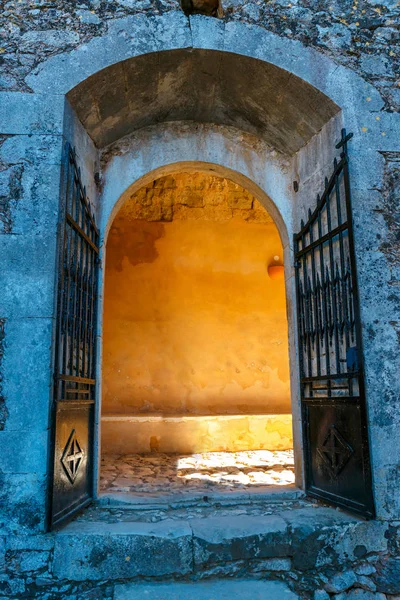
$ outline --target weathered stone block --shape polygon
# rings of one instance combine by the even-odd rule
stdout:
[[[384,594],[369,591],[362,589],[353,589],[348,592],[346,596],[346,600],[387,600]]]
[[[95,14],[89,10],[77,10],[76,13],[82,23],[88,24],[92,24],[97,25],[101,23],[101,19]]]
[[[351,525],[347,530],[345,535],[341,535],[339,530],[335,540],[332,540],[332,547],[342,560],[351,560],[363,558],[367,554],[374,552],[383,552],[387,551],[387,540],[385,535],[387,528],[387,524],[383,522],[373,521],[361,521]]]
[[[39,551],[23,551],[16,557],[15,564],[15,570],[18,572],[34,572],[46,568],[48,564],[49,558],[49,552]]]
[[[368,75],[377,76],[389,76],[393,75],[393,70],[389,59],[383,54],[379,55],[370,55],[364,56],[361,60],[361,67]]]
[[[25,582],[23,578],[12,577],[2,584],[0,589],[2,593],[6,594],[5,599],[9,600],[10,596],[14,598],[20,598],[25,591],[26,587]]]
[[[0,159],[6,163],[22,163],[34,165],[42,164],[51,165],[58,165],[61,163],[63,138],[59,135],[15,135],[6,139],[0,148]]]
[[[249,193],[244,193],[240,190],[238,191],[232,191],[228,200],[228,204],[233,208],[248,210],[252,209],[253,203],[253,198]]]
[[[224,41],[224,31],[225,23],[220,20],[211,18],[201,15],[192,15],[189,17],[193,43],[194,47],[199,48],[221,50],[223,49]]]
[[[4,573],[6,566],[5,554],[6,556],[6,538],[4,537],[0,537],[0,573]]]
[[[36,532],[43,531],[45,518],[45,499],[47,491],[47,478],[41,475],[26,473],[24,474],[2,474],[0,477],[0,525],[9,531],[24,531]]]
[[[358,523],[356,519],[343,513],[327,508],[315,508],[311,507],[288,511],[284,511],[280,514],[287,522],[289,526],[291,534],[291,552],[293,556],[293,567],[302,571],[314,568],[318,565],[333,562],[337,556],[336,552],[332,552],[332,542],[331,538],[335,531],[342,531],[341,527],[349,523]]]
[[[0,173],[0,233],[5,234],[10,234],[13,230],[13,213],[17,206],[22,194],[22,188],[21,181],[24,168],[23,165],[13,165]]]
[[[56,241],[56,229],[59,215],[61,166],[56,164],[33,164],[24,167],[21,179],[21,191],[18,200],[12,212],[12,233],[21,234],[25,236],[40,235],[47,239],[48,246]]]
[[[372,574],[376,572],[376,568],[371,564],[365,563],[355,567],[354,571],[359,575],[367,576]]]
[[[203,207],[204,203],[203,194],[200,192],[193,191],[193,190],[189,188],[184,190],[183,190],[177,199],[177,203],[182,204],[186,206],[193,207]]]
[[[357,582],[355,586],[365,590],[375,592],[376,590],[376,586],[372,580],[368,577],[364,575],[359,575],[357,578]]]
[[[49,551],[53,549],[54,545],[54,538],[53,534],[43,535],[11,535],[7,537],[7,549],[12,551],[16,550],[20,550]]]
[[[56,578],[74,581],[117,579],[131,578],[137,576],[159,577],[169,575],[186,575],[192,570],[191,530],[186,522],[164,521],[156,524],[125,522],[110,524],[91,522],[83,524],[78,522],[69,524],[55,538],[55,545],[53,571]]]
[[[325,591],[332,593],[338,593],[343,592],[347,590],[353,586],[357,582],[357,577],[353,570],[349,570],[341,573],[336,574],[325,586]]]
[[[77,32],[53,29],[51,30],[29,31],[23,34],[20,47],[22,51],[27,52],[25,51],[35,52],[35,45],[40,44],[53,48],[56,48],[79,42],[79,36]]]
[[[0,469],[2,473],[46,473],[48,465],[47,461],[48,431],[46,430],[41,432],[33,431],[0,431]],[[25,443],[20,443],[23,438]]]
[[[251,569],[252,572],[256,573],[264,571],[272,571],[281,572],[290,571],[291,567],[291,558],[269,558],[263,560],[257,561],[255,565]]]
[[[0,172],[0,196],[2,199],[3,204],[4,202],[4,197],[6,197],[10,200],[18,200],[21,192],[21,187],[20,182],[22,174],[23,169],[22,165],[13,165],[7,168],[6,168]],[[8,161],[4,161],[6,165]],[[11,159],[9,162],[13,162]]]
[[[248,516],[241,517],[229,517],[213,518],[191,521],[194,539],[194,562],[197,569],[216,563],[253,558],[283,557],[289,554],[290,543],[286,524],[284,520],[277,516],[256,517]]]
[[[389,558],[377,566],[377,573],[372,577],[375,583],[378,591],[387,594],[400,594],[400,556],[395,558]]]
[[[163,50],[185,48],[191,48],[193,45],[189,21],[181,10],[175,10],[154,18],[153,25],[154,23],[154,35],[158,49]]]
[[[35,430],[42,432],[48,427],[49,405],[52,382],[51,363],[51,344],[53,328],[53,319],[28,318],[8,321],[6,330],[7,346],[3,361],[3,393],[6,400],[8,415],[6,426],[7,431]],[[34,453],[43,452],[43,461],[46,461],[47,445],[42,438],[40,444],[35,445]]]
[[[27,237],[11,235],[0,235],[0,253],[2,257],[2,268],[0,274],[0,287],[2,291],[0,298],[0,314],[8,318],[35,317],[52,317],[54,309],[55,265],[55,250],[56,240],[54,231],[54,239],[49,240],[40,236]]]
[[[45,94],[47,95],[15,92],[0,92],[0,132],[4,134],[30,134],[35,133],[58,134],[62,133],[64,110],[64,97],[59,95]]]
[[[314,593],[314,600],[330,600],[330,597],[328,593],[324,590],[320,589],[321,590],[316,590]]]

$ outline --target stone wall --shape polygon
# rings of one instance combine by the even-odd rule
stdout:
[[[62,147],[63,143],[64,88],[54,86],[73,72],[85,79],[90,71],[86,66],[95,57],[93,71],[104,66],[91,45],[89,53],[83,44],[93,39],[102,54],[114,62],[133,56],[147,34],[132,27],[138,13],[146,14],[153,25],[155,15],[182,16],[177,0],[127,0],[96,2],[4,2],[0,18],[1,99],[0,104],[1,141],[0,240],[2,263],[0,273],[0,319],[4,326],[1,355],[3,410],[0,453],[2,525],[8,529],[29,530],[31,536],[10,536],[1,544],[2,596],[14,598],[33,597],[112,597],[112,587],[105,574],[93,583],[73,583],[56,569],[55,536],[31,534],[44,529],[48,464],[49,410],[52,392],[52,342],[54,319],[54,279]],[[187,21],[179,44],[191,48],[184,35],[191,33],[199,46],[233,48],[232,36],[223,40],[224,26],[240,24],[249,35],[239,34],[234,44],[243,43],[250,56],[263,59],[269,42],[260,48],[260,28],[276,34],[267,60],[298,74],[333,96],[341,107],[346,106],[346,118],[355,134],[351,150],[356,249],[362,292],[362,313],[367,374],[367,395],[373,444],[372,451],[376,499],[380,518],[399,518],[399,455],[392,450],[399,446],[398,398],[394,389],[398,381],[398,315],[396,229],[396,201],[398,186],[398,135],[391,111],[399,111],[399,4],[394,0],[312,2],[301,0],[267,2],[234,0],[223,2],[223,18],[210,20],[203,26],[200,21]],[[306,590],[308,582],[332,595],[358,586],[382,600],[385,593],[389,599],[399,594],[398,523],[375,523],[368,529],[370,541],[363,543],[357,530],[353,554],[349,555],[347,537],[339,535],[343,555],[340,561],[325,536],[314,514],[302,523],[315,545],[307,547],[303,554],[311,559],[303,572],[297,564],[292,570],[294,585]],[[53,64],[33,95],[26,78],[52,54],[64,59],[73,48],[82,48],[68,72]],[[234,170],[238,168],[234,143],[228,143],[222,164]],[[171,43],[163,29],[165,23],[159,26],[153,48],[169,49]],[[243,171],[255,182],[262,167],[253,156]],[[343,569],[356,572],[345,577],[345,583],[331,587],[332,578]],[[97,547],[90,559],[96,565],[107,557],[102,548]],[[232,561],[234,571],[247,573],[240,561]],[[94,190],[92,165],[84,175]],[[270,563],[256,572],[273,573]],[[116,28],[103,45],[103,39],[114,23]],[[131,15],[133,20],[121,25],[119,18]],[[79,540],[71,539],[71,547],[80,550]],[[366,595],[353,589],[351,599]],[[284,197],[291,197],[291,187],[286,185]],[[210,140],[206,157],[214,156]],[[364,581],[361,587],[358,577],[368,577],[372,584]],[[135,30],[133,41],[124,27]],[[58,546],[58,561],[66,547]],[[323,549],[330,562],[319,558]],[[125,555],[118,565],[129,565]],[[145,158],[141,176],[150,162]],[[324,61],[317,61],[311,47]]]
[[[399,20],[400,8],[396,0],[359,0],[352,2],[345,0],[290,0],[222,0],[222,19],[226,21],[238,20],[259,25],[281,36],[297,40],[330,56],[338,63],[353,69],[378,89],[385,101],[386,110],[398,112],[400,105],[400,58],[399,47],[400,43]],[[5,2],[0,21],[0,30],[4,31],[0,49],[2,65],[1,89],[7,90],[30,91],[24,79],[37,65],[50,56],[75,48],[93,38],[104,35],[111,20],[133,14],[157,15],[180,8],[178,0],[116,0],[112,1],[90,0],[77,4],[70,0],[55,3],[41,2],[35,5],[26,0]]]
[[[3,119],[1,128],[4,133],[0,147],[0,254],[1,258],[0,277],[0,364],[0,415],[1,476],[0,501],[1,509],[0,524],[12,528],[20,526],[43,531],[47,482],[49,417],[52,380],[50,339],[52,334],[55,285],[55,273],[60,180],[62,153],[62,114],[55,114],[64,104],[54,102],[38,114],[27,108],[26,97],[17,94],[18,117]],[[0,114],[4,115],[5,103],[0,101]]]

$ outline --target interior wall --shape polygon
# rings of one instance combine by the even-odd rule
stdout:
[[[95,217],[97,226],[99,227],[99,194],[95,179],[95,174],[99,172],[100,168],[99,161],[99,152],[88,133],[80,121],[75,111],[66,98],[64,110],[64,137],[75,153],[77,162],[80,170],[80,177],[92,210]]]
[[[217,415],[222,414],[290,414],[290,400],[286,310],[283,270],[283,250],[277,229],[271,218],[257,200],[235,183],[217,177],[196,173],[164,177],[138,192],[127,201],[115,218],[108,237],[105,282],[103,370],[103,414]]]

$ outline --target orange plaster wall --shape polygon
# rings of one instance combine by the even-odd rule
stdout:
[[[238,217],[222,222],[197,218],[164,222],[129,219],[120,212],[114,222],[108,238],[106,260],[103,365],[103,414],[159,413],[164,414],[237,414],[256,413],[279,414],[291,412],[290,403],[287,327],[284,278],[270,279],[266,268],[276,254],[282,257],[282,248],[278,232],[273,222],[253,223]]]

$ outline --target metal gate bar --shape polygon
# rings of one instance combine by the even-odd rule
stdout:
[[[352,138],[343,131],[341,140],[336,148],[341,149],[340,160],[335,159],[331,179],[325,179],[325,190],[318,198],[315,210],[309,213],[307,223],[302,222],[300,232],[294,237],[295,253],[301,397],[306,465],[306,486],[309,494],[329,501],[369,517],[374,514],[372,494],[362,355],[359,307],[351,213],[351,206],[347,142]]]
[[[90,501],[92,494],[92,447],[95,395],[95,356],[98,258],[99,254],[99,234],[80,174],[74,151],[68,145],[64,177],[64,202],[62,208],[62,224],[59,257],[57,328],[55,355],[55,381],[53,443],[53,478],[50,496],[50,526],[57,525]]]

